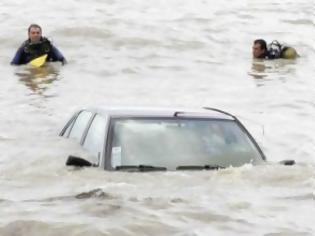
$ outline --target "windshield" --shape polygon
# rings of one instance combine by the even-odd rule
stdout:
[[[165,167],[174,171],[178,166],[197,165],[218,165],[223,167],[234,166],[240,166],[246,163],[255,163],[263,160],[260,153],[247,135],[234,120],[230,120],[182,118],[175,117],[165,119],[161,118],[157,119],[145,118],[129,119],[114,119],[111,123],[112,136],[111,149],[111,163],[113,167],[124,165],[148,165]]]

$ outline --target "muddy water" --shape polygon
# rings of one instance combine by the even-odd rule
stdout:
[[[47,3],[37,0],[12,2],[5,0],[0,3],[0,23],[2,31],[0,38],[0,118],[0,235],[194,235],[314,235],[315,148],[314,127],[315,104],[314,81],[314,3],[309,0],[264,1],[260,0],[246,1],[153,1],[97,1],[70,0],[66,2],[59,0]],[[58,133],[72,112],[82,106],[117,105],[174,106],[197,107],[208,106],[224,109],[238,116],[261,144],[270,164],[258,167],[246,166],[210,172],[122,173],[109,173],[96,169],[74,170],[63,166],[68,152],[78,151],[78,147],[58,137]],[[69,63],[65,66],[55,64],[39,69],[30,68],[26,66],[12,67],[9,63],[19,45],[25,38],[28,25],[35,22],[43,26],[43,31],[66,56]],[[296,60],[253,61],[251,57],[251,45],[253,40],[262,37],[269,41],[276,39],[294,46],[302,56]],[[292,167],[284,167],[274,163],[284,159],[295,159],[298,164]]]

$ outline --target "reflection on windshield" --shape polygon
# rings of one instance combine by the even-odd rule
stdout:
[[[225,167],[230,165],[235,166],[239,166],[245,163],[261,161],[261,156],[256,148],[247,136],[234,121],[229,120],[181,119],[174,118],[162,120],[156,119],[118,119],[113,122],[113,139],[111,153],[111,158],[113,167],[123,165],[137,165],[141,164],[145,165],[164,166],[168,169],[175,169],[179,166],[192,165],[217,165]]]
[[[42,67],[37,68],[29,66],[28,65],[19,67],[17,72],[15,73],[19,78],[19,80],[25,84],[31,91],[36,93],[42,95],[47,88],[53,83],[53,81],[57,80],[59,75],[59,70],[58,66],[53,65],[49,62],[48,64]]]

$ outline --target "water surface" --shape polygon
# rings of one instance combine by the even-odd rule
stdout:
[[[309,0],[264,1],[260,0],[244,1],[198,1],[176,0],[88,1],[78,0],[45,2],[37,0],[15,2],[4,0],[0,4],[0,23],[2,31],[0,38],[0,104],[1,108],[0,139],[0,235],[217,235],[314,235],[315,154],[314,123],[315,111],[314,52],[314,2]],[[211,172],[121,173],[110,173],[95,169],[74,170],[63,166],[68,153],[77,151],[78,147],[58,137],[58,133],[73,111],[83,106],[121,105],[201,107],[206,106],[227,110],[240,118],[259,142],[271,164],[255,167],[250,165]],[[28,25],[35,22],[42,25],[44,34],[64,53],[69,63],[65,67],[57,64],[35,70],[26,66],[15,67],[8,65],[17,48],[25,38]],[[254,61],[251,56],[252,41],[257,38],[264,38],[268,41],[275,39],[294,46],[301,56],[298,60]],[[298,165],[290,167],[273,164],[284,159],[295,159]]]

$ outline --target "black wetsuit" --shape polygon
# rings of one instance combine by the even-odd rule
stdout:
[[[47,38],[43,37],[42,37],[40,41],[36,43],[32,43],[29,39],[27,40],[20,46],[11,62],[11,64],[16,65],[26,64],[30,62],[32,60],[36,58],[45,54],[47,54],[47,58],[46,61],[59,61],[63,63],[63,65],[66,61],[66,60],[60,51],[55,47],[52,44]]]

